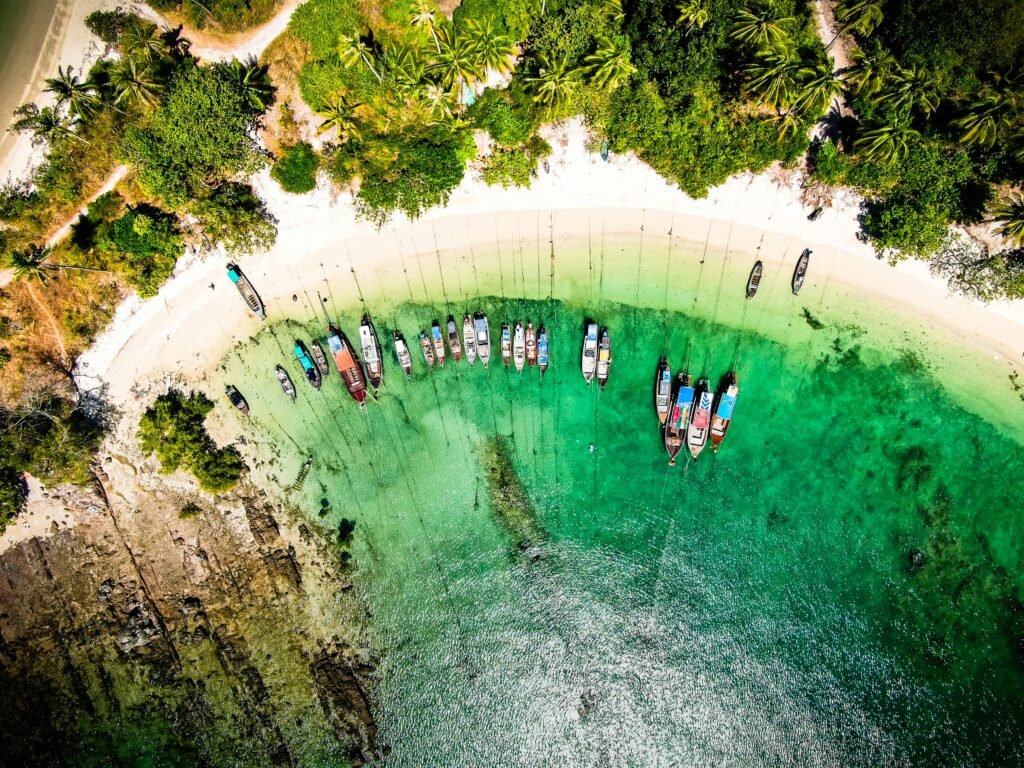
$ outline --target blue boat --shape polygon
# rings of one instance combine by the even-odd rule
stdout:
[[[665,447],[670,457],[669,466],[675,466],[676,457],[682,448],[692,409],[695,393],[689,373],[685,371],[679,374],[675,400],[665,425],[664,440]]]
[[[549,342],[547,332],[545,326],[541,325],[538,329],[537,350],[537,364],[542,376],[547,369],[549,364]]]
[[[236,264],[230,261],[227,265],[227,273],[229,278],[245,301],[250,310],[262,320],[266,320],[265,308],[261,299],[248,279]]]
[[[308,350],[302,341],[295,340],[294,353],[302,368],[309,383],[316,389],[321,389],[322,378],[318,367],[313,363]]]
[[[670,365],[664,355],[659,362],[655,379],[654,394],[656,413],[661,424],[665,423],[669,414],[672,388],[672,379]]]
[[[717,405],[711,426],[711,440],[714,452],[717,453],[719,445],[724,438],[732,417],[738,394],[738,385],[736,373],[731,371],[727,374],[724,391],[720,392]]]

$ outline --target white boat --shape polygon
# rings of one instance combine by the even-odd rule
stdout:
[[[473,322],[471,317],[468,313],[464,315],[463,326],[463,344],[468,364],[472,367],[477,356],[476,337]]]
[[[610,346],[610,333],[606,327],[602,327],[600,333],[598,352],[596,376],[600,387],[603,390],[607,383],[612,362]]]
[[[537,365],[537,339],[535,330],[532,322],[528,322],[526,329],[526,338],[525,342],[526,348],[526,357],[527,361],[531,367]]]
[[[518,373],[521,373],[525,364],[526,352],[526,346],[524,329],[521,323],[517,321],[514,325],[513,342],[512,351],[513,349],[513,358],[515,367]]]
[[[665,424],[669,412],[672,389],[672,379],[670,365],[664,355],[660,361],[656,372],[654,390],[655,409],[660,423]]]
[[[432,368],[434,365],[434,353],[430,338],[430,337],[426,331],[421,331],[419,335],[419,342],[421,350],[428,368]]]
[[[695,461],[707,442],[708,438],[713,402],[713,393],[709,391],[707,378],[702,378],[697,384],[691,420],[687,430],[687,445]]]
[[[393,334],[394,343],[396,356],[400,366],[407,377],[411,376],[412,370],[412,360],[410,351],[404,337],[397,329]]]
[[[442,332],[439,322],[435,320],[432,325],[431,330],[431,337],[437,362],[440,367],[444,367],[446,354]]]
[[[379,388],[382,382],[383,371],[381,351],[374,327],[368,315],[364,314],[359,327],[360,344],[362,355],[362,359],[368,381],[375,389]]]
[[[488,367],[491,354],[491,349],[488,320],[485,314],[477,312],[474,317],[474,324],[476,339],[476,346],[477,354],[484,367]]]
[[[583,345],[581,365],[583,376],[588,385],[593,381],[596,372],[597,362],[598,328],[596,323],[591,322],[587,324]]]
[[[455,362],[461,361],[462,355],[462,346],[460,341],[456,323],[453,316],[449,315],[446,323],[446,327],[450,351]]]

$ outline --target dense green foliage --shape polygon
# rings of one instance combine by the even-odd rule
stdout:
[[[192,28],[201,29],[213,25],[229,31],[238,31],[263,22],[270,18],[280,4],[280,0],[202,0],[149,0],[149,5],[159,11],[179,14]]]
[[[220,185],[206,198],[194,201],[189,210],[198,220],[203,232],[212,242],[221,244],[232,253],[248,253],[262,249],[270,249],[277,237],[276,221],[267,209],[265,204],[247,184],[227,182]]]
[[[238,452],[232,448],[218,448],[205,430],[205,418],[215,405],[202,393],[185,394],[173,389],[158,398],[142,416],[138,433],[141,448],[146,455],[157,455],[162,472],[168,473],[182,469],[194,475],[203,489],[212,493],[223,492],[233,487],[241,476],[244,465]]]
[[[539,136],[534,136],[521,146],[506,148],[499,147],[494,149],[491,154],[484,158],[481,165],[482,180],[491,185],[499,184],[505,187],[515,186],[529,187],[532,179],[536,174],[539,162],[551,152],[551,146]]]
[[[308,143],[300,143],[286,149],[282,155],[274,164],[271,171],[271,175],[281,186],[286,191],[297,194],[306,193],[316,188],[316,174],[319,167],[319,157]]]
[[[101,260],[117,269],[138,292],[143,298],[153,296],[173,271],[177,259],[183,249],[183,237],[178,231],[175,217],[149,206],[139,206],[112,220],[102,221],[96,229],[93,239],[93,246]]]

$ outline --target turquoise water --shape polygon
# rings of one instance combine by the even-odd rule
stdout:
[[[254,407],[249,421],[227,414],[259,476],[282,490],[294,482],[307,455],[314,468],[300,489],[279,492],[330,531],[343,517],[357,521],[352,549],[360,588],[372,616],[368,636],[381,657],[378,713],[394,766],[479,765],[964,765],[1021,763],[1024,722],[1024,639],[1020,443],[965,409],[934,380],[930,363],[901,348],[877,348],[871,334],[856,324],[815,319],[824,304],[813,291],[798,300],[775,290],[729,316],[729,327],[689,312],[669,312],[617,302],[568,277],[563,300],[507,300],[494,296],[421,300],[371,304],[382,340],[396,323],[410,340],[433,319],[483,307],[495,329],[502,319],[543,321],[551,334],[553,364],[546,377],[454,364],[428,373],[417,350],[413,380],[401,378],[387,341],[385,387],[364,413],[355,408],[334,373],[320,394],[301,383],[298,403],[288,404],[272,376],[275,361],[291,366],[290,340],[323,332],[311,309],[276,307],[295,313],[228,355],[217,377],[240,385]],[[734,422],[719,454],[669,469],[662,449],[650,391],[661,354],[715,380],[735,365],[741,393]],[[497,435],[507,447],[529,506],[518,521],[496,514],[483,461]],[[588,315],[611,328],[615,361],[607,391],[584,385],[578,366],[580,327]],[[330,298],[325,306],[354,339],[361,310],[357,302]],[[789,345],[756,332],[772,323],[791,328]],[[1003,412],[995,423],[1013,423],[1019,413]]]

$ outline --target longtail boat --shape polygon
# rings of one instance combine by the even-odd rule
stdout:
[[[412,361],[410,351],[402,333],[396,330],[393,333],[395,351],[398,362],[401,368],[407,377],[411,376],[412,370]]]
[[[502,359],[506,368],[508,368],[510,364],[512,351],[511,334],[508,323],[502,323],[500,341],[500,349]]]
[[[432,325],[430,333],[436,359],[440,367],[444,367],[446,354],[442,332],[439,322],[435,320]]]
[[[526,350],[525,336],[523,327],[521,323],[517,321],[514,325],[513,342],[513,358],[515,367],[518,373],[521,373],[525,364]]]
[[[243,298],[250,310],[262,320],[266,320],[265,308],[261,299],[248,279],[241,271],[239,267],[233,262],[227,263],[227,273],[229,278],[236,287],[238,291]]]
[[[369,384],[376,390],[382,384],[383,368],[382,354],[379,341],[374,327],[368,314],[363,314],[359,328],[360,342],[363,363]]]
[[[249,415],[249,406],[246,400],[235,386],[229,384],[225,389],[225,395],[234,407],[236,407],[242,414]]]
[[[669,457],[669,465],[674,467],[678,455],[683,445],[686,434],[695,394],[689,373],[684,371],[679,374],[675,398],[668,418],[665,423],[664,438],[664,444]]]
[[[546,371],[549,365],[549,341],[547,332],[545,326],[541,325],[538,330],[537,353],[537,362],[539,370],[542,376]]]
[[[697,384],[692,417],[687,430],[687,445],[695,461],[707,442],[713,402],[713,396],[709,389],[707,378],[701,378]]]
[[[321,386],[322,380],[321,372],[311,359],[308,350],[302,341],[296,339],[294,349],[294,353],[303,370],[308,382],[315,388],[319,390]]]
[[[449,348],[456,363],[462,360],[462,346],[460,342],[458,330],[454,317],[449,315],[446,324]]]
[[[467,361],[469,366],[473,366],[477,355],[477,350],[476,337],[472,317],[468,313],[464,315],[463,324],[463,340]]]
[[[330,368],[326,354],[319,342],[314,340],[311,345],[311,355],[314,362],[321,375],[322,379],[328,377],[330,372]]]
[[[365,407],[366,389],[366,383],[363,370],[351,345],[338,328],[332,324],[327,329],[327,339],[329,348],[337,368],[349,393],[361,408]]]
[[[531,367],[537,365],[537,343],[536,332],[532,323],[528,321],[526,329],[525,339],[526,351],[526,358],[528,363]]]
[[[429,369],[434,366],[434,353],[430,338],[427,332],[425,330],[420,332],[419,337],[419,344],[426,363]]]
[[[724,438],[729,426],[738,395],[738,385],[736,373],[731,370],[727,375],[725,383],[725,389],[719,393],[714,415],[711,423],[710,436],[714,452],[717,453],[720,444]]]
[[[654,388],[654,396],[655,408],[660,424],[665,424],[670,409],[672,385],[672,379],[670,367],[667,358],[663,356],[660,361],[656,372]]]
[[[600,388],[605,389],[609,375],[612,361],[610,347],[610,334],[607,327],[601,327],[598,349],[597,368],[596,375]]]
[[[293,401],[296,399],[297,394],[291,378],[282,366],[276,364],[275,368],[277,378],[284,393]]]
[[[590,322],[587,325],[583,343],[581,366],[583,376],[588,385],[592,382],[596,372],[597,360],[598,334],[598,327],[596,323]]]
[[[488,367],[491,354],[491,346],[489,332],[489,325],[486,315],[478,311],[474,317],[474,323],[476,338],[476,345],[477,353],[484,367]]]
[[[809,263],[809,258],[812,253],[810,249],[805,249],[801,254],[795,267],[792,279],[792,291],[794,295],[799,294],[805,279]]]
[[[763,270],[763,264],[761,260],[757,260],[754,265],[750,273],[746,289],[746,298],[751,299],[756,295],[762,278]]]

